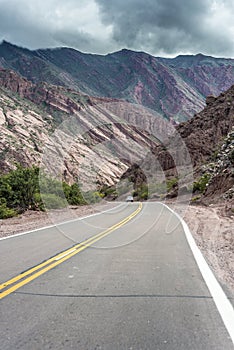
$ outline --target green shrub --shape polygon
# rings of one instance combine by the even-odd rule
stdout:
[[[75,183],[70,186],[67,183],[63,182],[63,186],[64,194],[66,198],[68,203],[71,205],[84,205],[86,202],[80,190],[79,186]]]
[[[15,170],[11,171],[7,174],[0,176],[0,207],[1,205],[0,217],[4,218],[16,215],[17,212],[23,212],[28,209],[35,210],[41,210],[63,208],[68,204],[75,205],[85,204],[86,203],[77,184],[68,185],[48,176],[41,172],[39,177],[40,168],[32,166],[34,167],[25,168],[20,165],[17,165]],[[101,194],[93,194],[92,201],[97,201],[98,197],[100,200]]]
[[[193,193],[196,192],[204,193],[205,190],[210,179],[211,175],[207,173],[203,175],[198,179],[198,180],[193,183]]]
[[[16,216],[17,214],[17,212],[13,209],[8,208],[4,199],[0,199],[0,219],[5,219]]]
[[[174,178],[166,180],[166,185],[168,193],[169,192],[177,186],[178,182],[178,178]]]
[[[144,184],[143,184],[139,186],[133,191],[133,197],[135,197],[137,199],[147,200],[148,198],[148,194],[149,190],[148,189],[148,185]]]
[[[48,209],[58,209],[65,208],[67,205],[67,200],[66,202],[65,198],[62,198],[54,194],[50,193],[46,194],[41,194],[41,199],[43,203],[45,208]]]
[[[94,204],[100,202],[103,197],[104,199],[104,194],[100,192],[96,191],[95,192],[91,191],[88,191],[84,193],[84,197],[86,205],[87,204]]]
[[[146,192],[141,192],[140,195],[140,199],[145,200],[149,199],[148,198],[148,191],[144,191]]]
[[[201,197],[202,196],[199,195],[195,196],[191,198],[191,202],[194,202],[200,199]]]
[[[6,201],[7,207],[16,209],[19,208],[23,210],[30,209],[34,209],[35,207],[34,194],[36,190],[38,190],[39,185],[38,184],[38,180],[39,168],[34,167],[28,168],[24,168],[20,165],[17,165],[16,169],[11,171],[7,174],[0,177],[0,198],[4,198]]]
[[[111,199],[115,199],[120,195],[119,191],[119,187],[118,190],[118,192],[115,187],[110,187],[106,185],[104,185],[100,190],[100,196],[101,194],[102,198],[109,197]]]

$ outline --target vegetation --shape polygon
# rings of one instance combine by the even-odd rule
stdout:
[[[4,198],[0,198],[0,218],[3,219],[9,218],[15,216],[17,214],[15,210],[13,209],[8,208],[6,204],[6,200]]]
[[[191,202],[195,202],[201,198],[201,195],[196,195],[198,196],[195,196],[191,198]]]
[[[170,178],[172,179],[167,179],[166,182],[167,191],[169,192],[173,189],[175,189],[178,184],[178,178]]]
[[[119,193],[119,191],[118,193],[115,187],[109,187],[106,185],[107,186],[103,186],[100,191],[101,195],[103,198],[106,197],[109,199],[116,199],[118,197]],[[125,191],[122,193],[126,193]]]
[[[41,210],[62,208],[68,205],[79,205],[86,204],[87,202],[91,203],[100,200],[101,196],[97,193],[88,193],[88,198],[84,199],[79,187],[76,183],[69,185],[68,184],[49,177],[44,174],[40,174],[40,169],[36,167],[25,168],[18,164],[16,168],[8,173],[0,176],[0,219],[12,217],[29,209],[34,210]]]
[[[149,193],[148,192],[148,185],[144,183],[141,183],[143,184],[137,186],[133,193],[133,197],[135,197],[139,200],[147,200],[148,198]]]
[[[100,202],[103,197],[104,199],[104,194],[98,191],[88,191],[84,193],[84,197],[86,205],[87,204],[92,204]]]
[[[204,193],[211,176],[210,174],[206,173],[205,174],[201,176],[198,180],[193,183],[193,193],[196,192]]]

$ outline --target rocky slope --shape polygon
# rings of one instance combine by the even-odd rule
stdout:
[[[57,86],[49,85],[45,83],[34,84],[21,77],[14,72],[1,69],[0,74],[0,161],[1,171],[7,171],[14,167],[15,161],[27,166],[34,164],[41,165],[52,174],[71,183],[78,180],[83,187],[88,190],[90,186],[97,190],[100,186],[116,183],[123,173],[131,164],[144,157],[146,150],[156,144],[158,140],[152,140],[146,130],[146,126],[155,123],[155,115],[146,110],[140,110],[126,102],[110,99],[91,98],[76,91]],[[157,125],[160,129],[160,119]],[[142,119],[140,126],[139,115]]]
[[[220,197],[227,201],[234,201],[234,127],[232,127],[232,131],[228,133],[227,137],[224,140],[221,147],[219,149],[213,156],[213,161],[202,166],[202,170],[203,174],[208,174],[209,178],[206,189],[204,193],[203,201],[208,202],[214,198]],[[233,212],[229,213],[233,215]]]
[[[177,129],[189,150],[193,164],[195,177],[201,176],[201,179],[207,179],[206,188],[202,194],[202,202],[209,203],[219,200],[230,200],[233,204],[234,194],[234,131],[234,85],[230,89],[216,97],[212,96],[208,96],[206,100],[207,105],[204,110],[195,116],[188,122],[180,124]]]
[[[34,84],[12,71],[0,69],[0,128],[2,136],[0,142],[0,165],[3,172],[11,169],[16,161],[26,165],[42,163],[52,174],[71,183],[78,180],[86,188],[91,187],[95,189],[105,186],[116,185],[120,179],[119,193],[126,193],[128,186],[131,193],[134,187],[146,184],[155,197],[167,194],[168,190],[178,194],[178,186],[170,179],[179,179],[179,188],[185,191],[192,179],[186,177],[191,173],[196,180],[205,175],[209,181],[204,196],[211,202],[216,196],[233,197],[233,150],[232,129],[234,122],[234,86],[217,97],[207,96],[206,107],[187,122],[182,123],[175,128],[155,113],[142,107],[116,99],[90,97],[70,89],[45,83]],[[142,198],[147,197],[147,192]]]
[[[176,121],[183,121],[189,119],[196,113],[202,110],[205,104],[205,97],[211,94],[216,96],[225,91],[234,83],[234,60],[209,57],[199,54],[195,56],[179,56],[173,59],[154,57],[146,53],[124,50],[104,56],[98,55],[84,54],[76,50],[67,48],[49,49],[32,51],[18,47],[4,41],[0,46],[0,66],[14,70],[34,83],[45,82],[68,87],[91,95],[115,98],[119,98],[151,108],[167,118]]]
[[[208,96],[206,100],[206,107],[187,122],[182,123],[176,127],[176,132],[172,133],[163,145],[157,145],[151,150],[161,167],[161,172],[166,176],[161,178],[161,185],[150,190],[150,180],[142,170],[142,166],[138,167],[134,166],[128,169],[122,176],[122,179],[131,178],[134,183],[134,188],[144,188],[145,198],[160,197],[176,197],[192,190],[192,182],[194,182],[194,200],[199,199],[206,203],[211,203],[218,200],[229,200],[233,203],[234,185],[234,150],[233,137],[234,115],[234,84],[227,92],[221,93],[218,97]],[[147,158],[144,160],[145,168],[150,167],[152,176],[152,158]],[[189,153],[189,157],[186,161],[186,153],[186,149]],[[184,147],[180,144],[182,139]],[[139,194],[142,195],[142,189]]]

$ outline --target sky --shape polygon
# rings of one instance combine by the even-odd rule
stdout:
[[[45,0],[38,1],[26,0],[0,0],[0,41],[5,40],[17,45],[33,49],[59,47],[64,46],[74,48],[82,52],[104,54],[120,50],[124,48],[147,52],[155,56],[174,57],[180,54],[194,54],[201,53],[218,57],[227,57],[234,58],[234,0]]]

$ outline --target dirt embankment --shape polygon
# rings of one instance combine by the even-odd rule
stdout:
[[[188,207],[184,218],[188,225],[191,232],[192,233],[197,244],[218,279],[230,292],[234,297],[234,218],[234,212],[233,215],[226,216],[225,205],[215,205],[207,207],[203,206],[196,206],[198,205]]]

